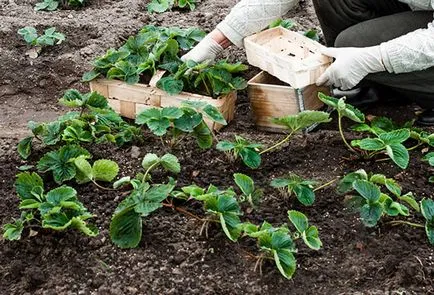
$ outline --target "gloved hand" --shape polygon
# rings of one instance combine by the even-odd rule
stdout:
[[[326,85],[328,86],[333,85],[343,90],[347,90],[354,87],[367,75],[371,73],[381,72],[386,70],[382,61],[380,46],[374,46],[370,47],[358,48],[353,47],[341,48],[326,48],[322,50],[322,54],[336,58],[332,64],[318,79],[316,83],[318,86],[322,85]]]
[[[223,47],[216,42],[210,35],[207,35],[204,39],[197,44],[193,49],[186,54],[181,57],[182,62],[183,61],[192,60],[196,62],[201,62],[207,60],[213,60],[215,59],[217,54],[223,50]]]

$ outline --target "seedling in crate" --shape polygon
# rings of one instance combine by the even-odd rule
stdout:
[[[237,185],[241,191],[243,193],[242,194],[239,198],[240,202],[248,202],[248,203],[251,207],[252,208],[256,208],[259,203],[259,202],[263,195],[263,190],[261,189],[255,189],[255,185],[253,179],[246,175],[241,173],[236,173],[232,176],[234,176],[234,180]]]
[[[137,83],[141,78],[147,76],[152,77],[159,68],[172,72],[177,70],[178,66],[182,63],[179,58],[181,50],[185,51],[190,49],[205,36],[205,32],[195,28],[182,29],[175,27],[156,27],[152,25],[147,25],[135,36],[129,37],[125,44],[117,50],[113,49],[109,49],[106,54],[96,59],[93,63],[94,67],[92,71],[88,72],[83,75],[83,81],[88,82],[102,75],[108,78],[114,78],[123,80],[128,83]]]
[[[212,147],[213,138],[213,134],[207,125],[204,120],[204,116],[210,120],[223,125],[227,124],[221,113],[213,106],[197,102],[187,102],[178,107],[174,107],[154,108],[146,109],[137,115],[136,123],[140,125],[146,125],[153,134],[161,138],[163,143],[163,136],[170,135],[169,144],[170,148],[174,147],[188,135],[195,137],[200,148],[206,149]]]
[[[291,115],[280,118],[274,118],[272,122],[279,125],[285,126],[288,130],[288,135],[282,140],[273,145],[272,146],[261,151],[260,149],[263,145],[255,143],[251,143],[240,136],[236,135],[235,138],[235,142],[222,141],[217,145],[217,149],[226,152],[232,152],[232,157],[235,161],[239,156],[247,166],[253,169],[258,168],[261,163],[261,155],[277,148],[289,141],[294,134],[303,130],[303,129],[319,123],[329,122],[331,120],[328,113],[319,111],[304,111],[295,115]]]
[[[213,64],[208,61],[197,63],[190,60],[180,65],[175,72],[170,75],[159,80],[156,86],[172,95],[181,93],[181,91],[185,91],[202,94],[216,98],[221,95],[224,95],[237,90],[242,90],[247,87],[247,83],[244,78],[238,76],[241,72],[246,71],[248,67],[240,63],[231,64],[223,60]]]
[[[140,128],[130,125],[124,121],[121,117],[108,107],[107,99],[95,92],[82,94],[76,90],[72,89],[65,92],[65,95],[58,101],[63,105],[74,108],[80,108],[80,112],[69,112],[54,121],[46,123],[37,123],[30,121],[28,125],[34,136],[25,137],[18,145],[18,152],[22,158],[27,159],[31,153],[33,140],[35,139],[47,146],[55,146],[64,143],[72,144],[112,142],[120,146],[132,141],[139,141],[142,136]]]
[[[53,189],[46,193],[45,192],[42,178],[36,173],[23,172],[17,175],[17,179],[15,185],[18,196],[21,201],[19,207],[22,212],[21,217],[13,223],[7,224],[3,226],[4,232],[3,237],[9,240],[16,240],[20,239],[25,225],[29,224],[31,227],[33,222],[40,222],[41,227],[58,231],[65,230],[69,228],[78,230],[88,236],[96,236],[99,230],[94,226],[87,224],[86,220],[93,217],[77,198],[77,192],[72,188],[68,186],[63,186]]]
[[[401,202],[403,202],[412,207],[415,211],[419,212],[420,208],[412,193],[410,192],[406,194],[402,195],[401,187],[393,179],[387,178],[381,174],[368,175],[363,169],[347,174],[339,183],[337,189],[338,193],[343,194],[351,194],[347,199],[348,204],[360,211],[360,217],[365,226],[371,227],[375,226],[383,215],[394,216],[402,215],[403,216],[409,216],[410,212],[408,207]],[[386,188],[388,193],[382,192],[380,186]],[[388,194],[391,193],[392,197]]]
[[[289,30],[293,29],[293,30],[297,28],[298,24],[294,21],[291,19],[285,19],[279,18],[271,23],[268,28],[270,29],[273,28],[281,26],[282,27]],[[299,33],[313,40],[318,41],[319,41],[319,39],[318,32],[314,29],[310,29],[312,30],[304,31],[299,31]]]
[[[241,157],[244,164],[250,168],[254,169],[259,167],[261,163],[261,158],[259,150],[262,146],[262,144],[252,143],[242,137],[238,135],[235,135],[235,142],[221,141],[217,144],[216,148],[221,151],[226,152],[230,161],[234,161]]]
[[[196,0],[153,0],[148,4],[147,8],[149,13],[161,13],[178,7],[182,9],[186,8],[190,9],[190,12],[194,10],[196,6]]]
[[[169,197],[175,186],[175,182],[171,179],[168,184],[150,184],[149,180],[151,172],[159,167],[169,172],[176,173],[180,173],[180,166],[177,158],[170,154],[166,154],[160,157],[154,154],[147,154],[142,161],[142,166],[145,172],[137,174],[136,178],[131,180],[126,176],[114,184],[114,187],[119,187],[129,182],[134,187],[129,196],[120,203],[114,212],[110,226],[110,236],[113,242],[121,248],[132,248],[137,247],[142,237],[142,217],[146,217],[166,204],[163,201]]]
[[[294,255],[298,251],[295,242],[301,237],[306,245],[311,249],[318,250],[322,247],[322,243],[318,236],[318,229],[314,226],[309,226],[308,219],[303,213],[291,209],[288,213],[289,221],[293,224],[298,232],[292,233],[286,225],[276,228],[266,221],[259,227],[250,223],[244,223],[243,228],[245,235],[257,239],[258,248],[265,254],[258,256],[255,269],[259,266],[262,273],[262,264],[264,259],[273,260],[281,274],[287,279],[291,279],[296,270],[296,259]]]

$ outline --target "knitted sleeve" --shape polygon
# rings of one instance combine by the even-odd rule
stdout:
[[[239,47],[243,47],[243,38],[261,30],[266,27],[274,20],[287,13],[287,12],[298,4],[299,0],[242,0],[234,6],[229,14],[217,27],[232,43]]]
[[[434,66],[434,24],[430,23],[426,29],[419,29],[402,36],[381,44],[380,46],[383,62],[388,72],[395,73],[402,73],[423,70]]]
[[[399,0],[399,1],[407,4],[414,10],[432,10],[434,7],[434,0]]]

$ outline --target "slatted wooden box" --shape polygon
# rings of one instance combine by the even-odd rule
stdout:
[[[177,95],[170,95],[156,87],[156,83],[163,73],[159,73],[151,79],[150,85],[142,84],[137,84],[131,85],[119,80],[98,79],[90,82],[90,87],[92,91],[96,91],[107,98],[110,106],[121,115],[128,118],[135,119],[137,114],[145,108],[157,107],[180,106],[183,101],[204,101],[211,105],[215,106],[221,112],[228,123],[234,118],[236,97],[237,98],[236,92],[229,93],[216,99],[206,96],[184,92]],[[204,120],[211,129],[217,131],[223,127],[223,126],[205,118]]]
[[[321,54],[320,51],[323,45],[300,34],[281,27],[278,27],[266,30],[243,39],[246,50],[247,59],[250,64],[256,66],[290,85],[295,88],[302,88],[314,84],[319,77],[332,62],[331,58]]]
[[[255,123],[259,129],[275,132],[282,132],[285,127],[271,123],[272,118],[296,114],[305,110],[318,110],[324,105],[318,98],[318,92],[322,92],[329,95],[331,90],[327,87],[318,87],[314,84],[301,88],[294,88],[286,84],[268,73],[262,71],[248,82],[248,93]]]

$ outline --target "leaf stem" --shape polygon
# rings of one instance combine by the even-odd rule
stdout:
[[[415,150],[416,149],[422,145],[424,144],[421,142],[416,145],[407,149],[409,151]]]
[[[312,190],[315,192],[324,188],[332,184],[338,180],[340,178],[336,178],[332,180]]]
[[[142,179],[142,182],[146,181],[148,175],[153,168],[159,164],[160,164],[160,161],[157,161],[157,162],[151,165],[146,171]]]
[[[259,153],[261,155],[270,151],[274,149],[287,142],[291,137],[294,133],[294,131],[291,132],[291,133],[282,140],[270,147],[264,150]]]
[[[425,226],[421,224],[415,223],[410,222],[401,220],[397,220],[395,221],[391,221],[386,224],[397,225],[403,224],[408,225],[414,227],[420,228],[424,228]]]
[[[112,191],[116,191],[116,189],[109,188],[102,186],[99,184],[94,180],[92,180],[92,183],[99,188],[103,190]]]
[[[342,116],[339,112],[338,117],[338,125],[340,134],[342,139],[344,143],[351,152],[357,153],[351,146],[347,141],[345,138],[343,131],[342,124]]]

